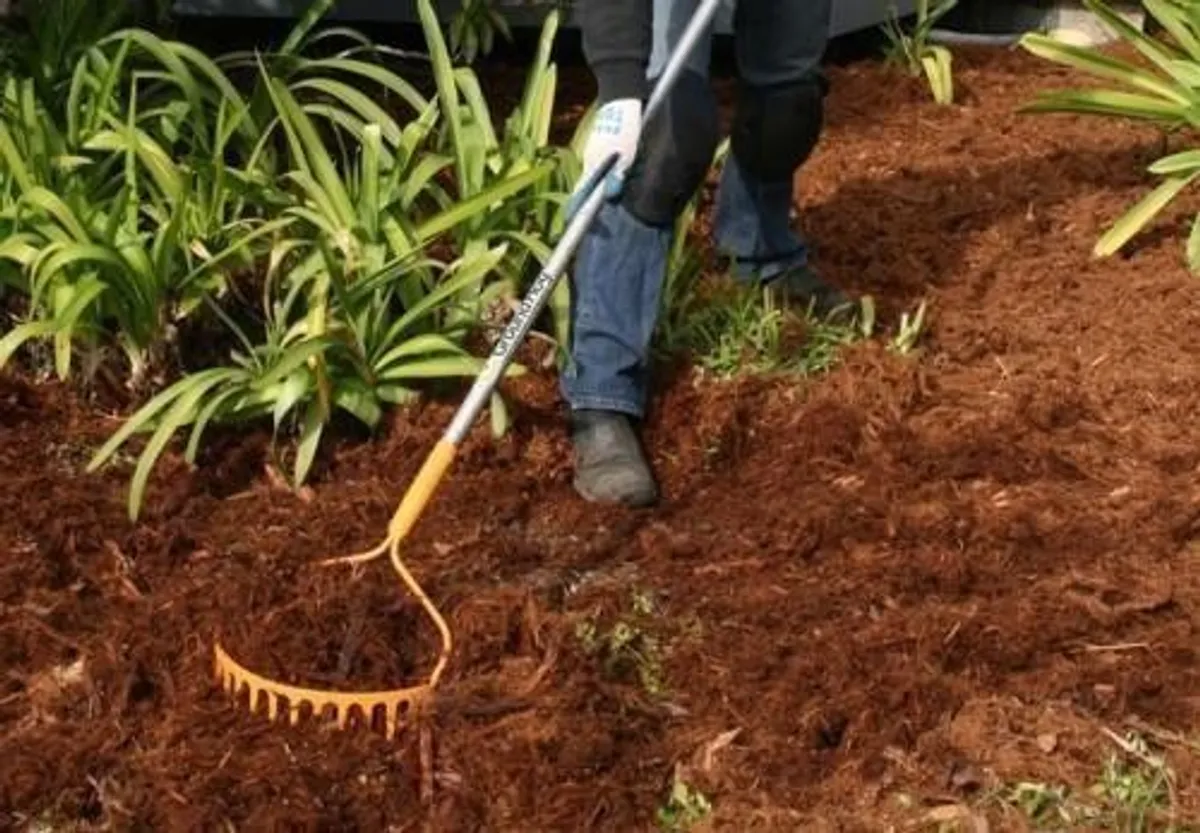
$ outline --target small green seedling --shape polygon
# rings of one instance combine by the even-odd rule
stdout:
[[[910,317],[908,311],[902,314],[898,331],[889,344],[889,349],[901,355],[908,355],[914,351],[918,342],[924,331],[927,308],[926,302],[922,300],[915,314]]]
[[[648,694],[659,697],[665,690],[661,660],[661,651],[658,639],[646,630],[646,626],[656,610],[652,598],[647,592],[634,592],[629,617],[622,617],[605,632],[594,620],[583,621],[576,627],[576,634],[586,654],[599,658],[606,675],[614,679],[623,680],[635,679]]]
[[[656,816],[659,829],[668,833],[683,833],[708,817],[712,809],[711,803],[705,795],[687,783],[676,773],[673,779],[671,791],[667,802],[658,809]]]
[[[1171,800],[1171,782],[1173,774],[1162,757],[1153,753],[1144,739],[1136,735],[1130,735],[1124,738],[1113,737],[1114,742],[1118,742],[1125,754],[1114,753],[1107,761],[1099,781],[1090,792],[1108,808],[1111,822],[1117,829],[1150,833],[1153,821],[1168,810]]]
[[[1071,799],[1070,792],[1065,786],[1031,782],[1020,782],[1005,793],[1003,800],[1023,813],[1027,818],[1041,829],[1056,829],[1060,826],[1075,824],[1079,819],[1079,810]]]

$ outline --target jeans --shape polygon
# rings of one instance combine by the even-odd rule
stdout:
[[[579,247],[572,277],[570,354],[560,384],[570,408],[610,410],[641,418],[646,408],[651,340],[657,321],[674,228],[643,223],[619,202],[607,202]],[[793,180],[764,183],[753,180],[730,153],[720,175],[714,220],[717,246],[733,259],[735,277],[744,281],[761,281],[806,264],[809,251],[805,241],[790,227]],[[745,82],[767,85],[790,81],[817,71],[829,30],[830,0],[741,0],[735,30],[739,74]],[[670,53],[698,5],[698,0],[654,0],[653,48],[647,75],[653,80],[662,72]],[[708,78],[711,52],[711,32],[688,59],[687,70]]]

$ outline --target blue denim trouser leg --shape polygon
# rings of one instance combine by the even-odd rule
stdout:
[[[650,343],[656,323],[672,230],[647,226],[617,203],[609,203],[601,210],[589,234],[582,241],[576,257],[571,298],[571,356],[561,380],[564,396],[573,410],[588,409],[616,411],[640,418],[644,413]]]
[[[617,202],[606,204],[577,252],[571,297],[572,339],[570,358],[562,378],[563,394],[572,409],[614,410],[639,418],[645,413],[651,340],[657,321],[673,228],[646,225]],[[807,260],[805,242],[791,230],[792,181],[762,185],[745,174],[731,154],[722,171],[717,202],[716,229],[717,245],[735,260],[737,274],[744,279],[766,279]],[[803,12],[790,12],[793,22],[801,14],[819,30],[798,38],[788,30],[771,32],[771,20],[758,16],[756,29],[738,35],[740,75],[754,83],[773,83],[816,68],[827,32],[829,0],[739,0],[742,4],[766,2],[781,8],[789,2]],[[653,49],[647,76],[657,78],[700,0],[653,0]],[[687,69],[707,78],[712,42],[704,42],[690,55]]]
[[[572,341],[571,356],[562,378],[563,393],[571,409],[595,409],[617,411],[639,418],[644,415],[647,393],[650,345],[658,315],[673,229],[647,225],[616,201],[605,205],[579,247],[573,273],[573,290],[571,295]],[[657,78],[694,10],[694,0],[654,0],[652,54],[647,76]],[[711,42],[701,42],[689,57],[687,69],[707,77]]]

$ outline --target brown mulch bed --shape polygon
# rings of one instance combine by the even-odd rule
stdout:
[[[0,825],[39,815],[126,830],[649,831],[678,764],[713,803],[716,830],[883,830],[886,821],[913,816],[895,798],[970,803],[994,778],[1087,784],[1115,748],[1101,728],[1122,732],[1133,722],[1188,735],[1200,716],[1196,623],[1200,612],[1200,387],[1200,287],[1181,265],[1187,197],[1121,258],[1091,260],[1092,241],[1152,184],[1144,168],[1159,149],[1152,131],[1114,123],[1013,113],[1039,89],[1076,80],[1021,53],[959,51],[956,63],[963,104],[938,109],[919,85],[862,63],[834,69],[828,128],[817,154],[798,179],[800,222],[816,243],[818,266],[844,287],[874,295],[887,322],[927,297],[932,321],[920,356],[896,357],[874,343],[854,348],[823,378],[698,384],[682,373],[662,392],[648,438],[667,498],[652,511],[597,510],[574,497],[554,380],[539,375],[511,386],[517,428],[497,444],[480,427],[404,550],[406,561],[452,624],[456,645],[421,758],[413,731],[392,742],[367,732],[275,726],[234,706],[213,681],[211,650],[217,636],[251,667],[301,683],[365,688],[419,682],[436,650],[435,633],[382,561],[357,576],[313,562],[374,545],[454,404],[398,415],[377,442],[339,444],[304,499],[270,485],[262,434],[245,433],[211,449],[197,471],[171,461],[154,477],[144,518],[135,527],[124,516],[128,468],[85,476],[81,463],[119,423],[62,388],[6,378],[0,396]],[[624,621],[658,641],[661,690],[585,651],[577,627]],[[1193,757],[1176,784],[1179,813],[1200,818],[1200,776]],[[630,613],[639,593],[654,601],[650,612]]]

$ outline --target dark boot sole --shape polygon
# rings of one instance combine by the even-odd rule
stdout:
[[[601,497],[589,491],[578,478],[573,478],[573,487],[577,494],[587,502],[599,505],[618,506],[624,506],[630,508],[646,508],[655,505],[659,500],[658,492],[649,496],[638,498],[616,499],[609,497]]]

